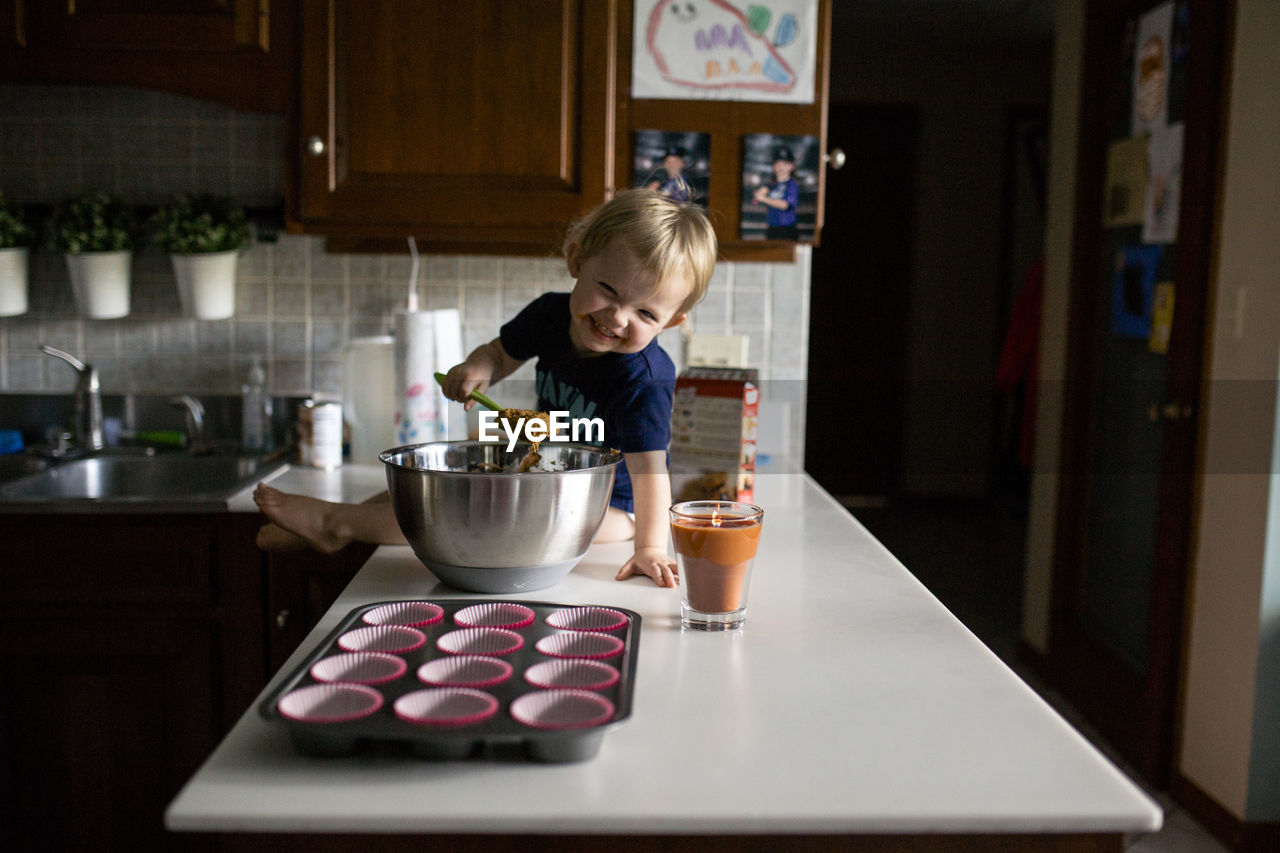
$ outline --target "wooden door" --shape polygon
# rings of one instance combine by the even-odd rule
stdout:
[[[533,0],[518,4],[493,0],[385,0],[376,4],[349,0],[304,0],[302,29],[302,76],[298,147],[300,188],[295,216],[305,231],[352,237],[417,237],[420,247],[462,249],[469,243],[540,245],[554,252],[569,221],[600,202],[612,186],[614,138],[613,91],[618,10],[616,0]]]
[[[805,469],[827,490],[839,495],[894,495],[899,490],[903,448],[906,357],[915,187],[917,120],[914,109],[904,107],[831,104],[828,131],[831,146],[846,151],[846,166],[827,172],[827,216],[823,241],[812,253],[809,358]]]
[[[1049,659],[1052,678],[1089,719],[1149,780],[1162,785],[1169,775],[1186,596],[1206,300],[1208,292],[1224,66],[1223,44],[1231,16],[1217,2],[1096,1],[1089,4],[1078,178],[1067,379]],[[1149,175],[1142,185],[1107,178],[1108,155],[1118,159],[1139,138]],[[1166,352],[1161,352],[1158,306],[1168,283],[1176,297]],[[1168,198],[1156,193],[1180,180],[1176,225],[1166,219]],[[1168,155],[1177,147],[1167,134],[1182,133],[1180,167]]]

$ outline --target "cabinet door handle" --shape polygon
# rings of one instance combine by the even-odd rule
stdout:
[[[278,629],[285,629],[291,615],[290,611],[287,609],[281,609],[275,616],[275,623]]]
[[[832,170],[839,170],[846,164],[846,155],[841,148],[835,148],[825,155],[826,162]]]
[[[326,145],[324,139],[318,135],[312,135],[308,140],[306,146],[308,153],[315,157],[323,156],[326,150]]]

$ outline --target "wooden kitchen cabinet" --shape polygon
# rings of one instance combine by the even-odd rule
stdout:
[[[294,552],[274,552],[267,555],[266,616],[268,671],[273,673],[281,669],[288,657],[294,652],[377,547],[363,543],[353,543],[335,554],[323,556],[310,551]]]
[[[619,63],[618,100],[621,107],[618,187],[630,186],[634,155],[633,132],[643,129],[706,133],[710,138],[710,187],[707,205],[720,242],[722,254],[728,260],[792,260],[795,244],[782,241],[743,241],[740,236],[744,162],[743,135],[758,133],[817,137],[819,151],[828,151],[827,127],[831,18],[831,0],[817,0],[814,99],[810,104],[769,103],[740,100],[709,101],[705,100],[631,99],[631,59],[634,34],[632,2],[626,2],[619,29],[620,53],[626,60]],[[826,160],[818,160],[814,243],[819,242],[824,218],[826,190]],[[645,0],[648,9],[654,0]],[[734,4],[745,10],[747,4]]]
[[[790,260],[795,244],[739,239],[743,134],[759,132],[816,136],[825,151],[831,0],[819,0],[814,103],[798,105],[742,101],[634,100],[630,96],[634,4],[629,0],[533,0],[520,4],[491,0],[462,4],[441,0],[303,0],[300,34],[301,76],[294,132],[296,155],[290,165],[288,210],[293,230],[329,236],[331,251],[404,252],[410,234],[425,251],[497,254],[553,254],[559,250],[567,223],[633,182],[633,131],[643,129],[702,132],[711,135],[711,195],[707,202],[727,259]],[[818,225],[820,230],[825,189],[825,163],[819,166]]]
[[[0,581],[5,593],[0,608],[0,847],[7,849],[164,849],[171,841],[161,825],[164,808],[266,683],[264,632],[252,627],[262,623],[262,555],[252,543],[260,518],[241,514],[24,514],[0,514],[0,541],[5,542]]]
[[[208,622],[178,618],[118,619],[105,615],[80,614],[71,618],[15,619],[6,629],[22,630],[22,638],[4,636],[4,800],[3,837],[8,850],[112,848],[104,840],[128,841],[147,849],[163,849],[162,809],[217,742],[216,650]]]
[[[615,129],[614,83],[619,5],[617,0],[531,0],[518,4],[496,0],[459,3],[454,0],[303,0],[301,31],[301,82],[297,119],[297,191],[290,200],[291,223],[301,231],[343,237],[396,238],[402,248],[410,234],[427,250],[556,249],[568,221],[602,201],[613,184]]]
[[[6,37],[0,44],[0,82],[130,85],[163,90],[196,97],[250,112],[285,112],[294,79],[292,63],[297,0],[188,0],[178,3],[143,0],[38,0],[0,0],[0,24]]]
[[[1,513],[0,608],[0,849],[199,849],[205,840],[164,833],[163,810],[325,612],[375,548],[355,544],[329,557],[312,553],[264,554],[253,541],[263,518],[255,513],[35,513]]]

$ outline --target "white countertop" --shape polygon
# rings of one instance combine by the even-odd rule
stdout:
[[[255,703],[169,807],[165,823],[172,830],[215,831],[585,833],[947,833],[1138,832],[1159,829],[1162,810],[1063,720],[957,620],[861,525],[805,475],[764,475],[757,479],[757,502],[766,509],[765,530],[751,585],[747,625],[739,632],[710,634],[680,630],[677,591],[657,588],[644,578],[618,583],[612,577],[629,552],[628,544],[594,546],[566,580],[546,591],[506,597],[574,604],[609,604],[637,610],[643,619],[632,717],[606,734],[599,755],[586,762],[562,765],[478,760],[434,762],[406,757],[307,758],[295,754],[286,732],[261,720]],[[471,595],[440,586],[406,546],[379,548],[281,672],[288,672],[349,610],[373,600]],[[297,489],[299,481],[274,481],[280,488]]]
[[[359,503],[387,490],[385,469],[383,465],[348,464],[332,469],[321,469],[288,463],[262,480],[285,492],[298,493],[328,501],[354,503]],[[238,512],[258,512],[251,496],[256,484],[237,493],[227,501],[228,510]]]

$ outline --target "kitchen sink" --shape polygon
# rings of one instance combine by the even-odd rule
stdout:
[[[0,484],[47,470],[50,466],[49,461],[37,456],[19,453],[15,454],[0,455]]]
[[[287,463],[285,458],[230,455],[201,456],[163,454],[152,456],[99,455],[59,463],[45,470],[0,484],[0,509],[33,508],[79,510],[136,505],[162,505],[170,509],[224,508],[229,497],[269,475]]]

